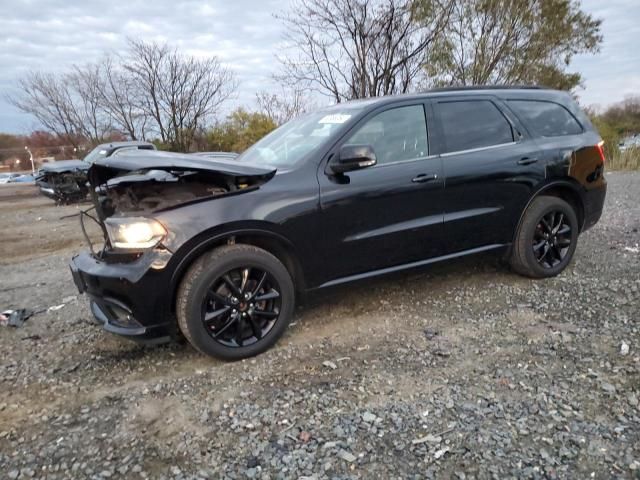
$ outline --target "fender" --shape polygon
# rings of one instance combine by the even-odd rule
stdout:
[[[514,242],[526,212],[533,200],[546,191],[556,187],[567,188],[576,194],[580,201],[580,206],[584,212],[584,193],[580,184],[575,180],[571,178],[565,179],[551,179],[539,187],[531,196],[522,211],[515,230],[513,234],[512,243]],[[582,225],[580,225],[580,230],[582,230]]]
[[[170,306],[174,306],[177,287],[188,267],[199,257],[214,246],[219,245],[225,242],[232,237],[243,236],[250,236],[268,238],[274,240],[283,245],[290,251],[296,262],[298,262],[298,258],[296,248],[287,238],[280,234],[266,228],[254,227],[231,227],[228,226],[221,231],[217,228],[202,233],[184,244],[178,251],[173,254],[175,259],[177,255],[179,260],[171,278],[169,287],[171,294],[171,299]],[[182,251],[187,251],[182,255]]]

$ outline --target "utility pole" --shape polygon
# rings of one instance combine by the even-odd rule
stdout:
[[[25,149],[29,155],[32,168],[32,174],[35,175],[35,170],[34,161],[32,153],[28,147],[29,146],[24,146]]]

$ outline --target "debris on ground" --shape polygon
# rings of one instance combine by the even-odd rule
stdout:
[[[436,460],[441,458],[442,457],[448,452],[450,451],[450,449],[449,447],[445,447],[435,452],[434,457]]]
[[[623,340],[620,346],[620,355],[625,356],[629,354],[630,349],[629,344],[624,341]]]
[[[432,328],[426,328],[425,330],[424,328],[424,333],[427,339],[427,340],[431,340],[435,338],[439,333],[436,329]]]
[[[352,463],[357,460],[357,457],[351,453],[345,450],[341,449],[338,453],[339,458],[340,458],[347,462]]]
[[[426,435],[426,436],[419,438],[413,440],[412,442],[415,446],[416,445],[424,443],[433,443],[437,444],[441,442],[442,441],[442,437],[433,435],[431,434]]]
[[[5,326],[22,327],[25,321],[33,315],[33,311],[25,309],[18,309],[16,310],[7,310],[3,311],[0,315],[0,325]]]
[[[21,338],[21,340],[28,340],[37,341],[41,340],[41,336],[36,334],[35,335],[31,335],[27,336]]]

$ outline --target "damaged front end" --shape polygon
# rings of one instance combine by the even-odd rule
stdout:
[[[59,161],[49,165],[45,164],[38,173],[35,180],[41,194],[52,199],[58,204],[69,204],[79,202],[85,200],[89,191],[87,184],[87,173],[89,165],[80,161]]]
[[[152,220],[153,214],[194,203],[253,190],[273,177],[275,170],[242,164],[233,160],[221,160],[195,159],[191,156],[164,152],[133,152],[127,155],[103,159],[92,166],[88,176],[97,220],[105,234],[105,246],[102,250],[128,250],[125,240],[116,237],[124,225]],[[147,233],[153,238],[162,231],[157,224],[149,227],[138,226],[139,233]],[[139,248],[131,247],[132,250],[146,249],[152,246],[146,242]]]
[[[162,224],[157,217],[160,212],[183,207],[195,203],[255,190],[274,176],[275,170],[249,166],[233,160],[219,160],[199,159],[192,156],[160,152],[132,152],[125,155],[102,159],[92,165],[88,175],[91,197],[95,206],[81,214],[81,225],[92,252],[74,256],[70,266],[79,291],[89,294],[93,315],[109,331],[142,339],[156,339],[172,329],[171,309],[166,300],[172,297],[169,288],[173,266],[168,267],[174,253],[168,245],[173,234],[171,226]],[[90,219],[99,225],[103,235],[102,245],[98,247],[87,232],[86,222]]]

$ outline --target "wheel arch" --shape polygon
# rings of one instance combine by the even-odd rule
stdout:
[[[520,214],[516,230],[513,234],[513,240],[514,242],[520,228],[526,212],[532,202],[541,195],[555,196],[564,200],[572,206],[575,210],[579,225],[579,230],[582,231],[585,219],[585,210],[584,201],[581,192],[581,187],[576,181],[568,180],[557,180],[547,183],[539,188],[530,198]]]
[[[303,269],[293,244],[287,239],[278,233],[268,230],[256,228],[242,228],[213,233],[204,233],[189,242],[188,251],[181,258],[172,275],[170,287],[171,297],[171,311],[175,311],[177,291],[180,284],[190,266],[205,253],[223,245],[235,243],[252,245],[261,248],[270,253],[280,260],[290,273],[296,290],[304,291],[306,287]]]

